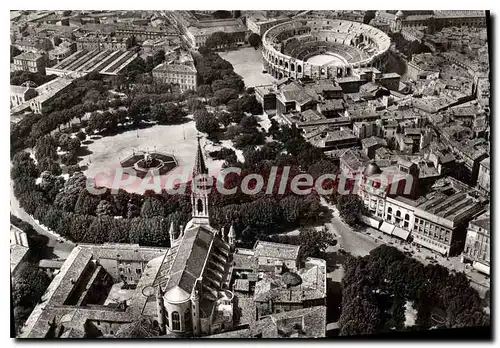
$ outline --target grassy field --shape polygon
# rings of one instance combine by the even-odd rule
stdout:
[[[246,87],[250,87],[272,83],[275,79],[271,75],[262,73],[263,68],[262,61],[262,53],[260,49],[255,50],[253,47],[246,47],[238,50],[219,53],[222,58],[230,62],[233,66],[235,72],[243,78]]]

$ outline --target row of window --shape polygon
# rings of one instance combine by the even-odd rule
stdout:
[[[401,216],[401,211],[399,210],[397,210],[395,216],[398,218],[402,217]],[[392,207],[388,207],[387,213],[390,214],[392,214],[393,210]],[[408,213],[406,215],[405,213],[404,220],[410,220],[410,216]]]
[[[416,239],[419,239],[430,244],[440,248],[444,248],[444,247],[441,243],[437,242],[434,240],[420,236],[416,235]]]
[[[162,74],[157,74],[158,77],[166,77],[170,78],[171,77],[175,77],[184,78],[192,80],[196,78],[196,75],[192,73],[166,73]]]
[[[142,273],[142,269],[138,268],[137,267],[135,271],[137,275],[140,275]],[[123,267],[119,267],[119,271],[120,273],[124,273],[125,271]],[[131,274],[132,272],[130,267],[127,267],[127,273]]]
[[[190,85],[195,86],[195,85],[194,81],[189,81],[182,79],[164,78],[166,79],[162,79],[166,82],[173,83],[186,84]]]
[[[484,251],[482,252],[473,248],[470,248],[468,245],[465,250],[465,253],[471,256],[476,257],[483,260],[487,260],[487,252]]]

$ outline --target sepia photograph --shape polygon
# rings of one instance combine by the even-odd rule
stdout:
[[[10,154],[9,163],[10,194],[10,338],[22,339],[183,339],[204,338],[227,339],[364,339],[447,338],[491,340],[490,263],[491,226],[490,117],[492,15],[489,10],[311,10],[299,10],[70,10],[10,10]]]

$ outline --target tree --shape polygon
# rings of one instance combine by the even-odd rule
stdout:
[[[20,267],[12,281],[12,293],[13,307],[18,309],[14,312],[16,323],[22,323],[26,320],[34,306],[40,301],[43,294],[50,283],[50,279],[46,273],[38,268],[38,264],[35,262],[27,262],[20,265]],[[19,316],[16,318],[16,314]]]
[[[15,155],[13,159],[13,163],[11,171],[11,178],[14,179],[18,178],[25,177],[37,178],[39,174],[36,164],[27,152],[20,152]]]
[[[50,281],[45,273],[37,268],[39,266],[35,263],[25,263],[20,266],[21,267],[14,279],[12,297],[15,306],[32,307],[39,301]]]
[[[75,213],[79,214],[88,215],[95,215],[97,207],[100,201],[99,197],[92,194],[85,188],[80,190],[74,209]]]
[[[86,178],[82,172],[76,172],[67,180],[62,191],[58,193],[55,199],[54,204],[65,211],[70,212],[74,211],[76,203],[78,199],[81,189],[85,190],[86,184]]]
[[[86,133],[85,133],[81,131],[79,131],[76,135],[76,136],[80,141],[84,141],[86,138],[87,137]]]
[[[248,38],[248,42],[250,45],[256,49],[261,46],[261,39],[260,35],[256,34],[257,33],[252,33]]]
[[[354,194],[350,194],[346,195],[338,195],[337,202],[336,206],[339,211],[340,216],[348,225],[353,226],[358,224],[362,215],[366,215],[367,214],[365,205],[358,196]]]
[[[163,204],[160,199],[153,197],[147,197],[142,206],[141,212],[140,213],[141,217],[147,218],[151,218],[157,216],[165,216],[165,210]]]
[[[10,77],[10,84],[13,85],[20,86],[25,82],[30,81],[34,83],[38,86],[40,86],[58,77],[55,75],[45,75],[41,73],[36,72],[32,72],[21,70],[19,71],[11,72]]]
[[[209,36],[205,42],[205,46],[209,49],[222,48],[227,48],[232,45],[235,41],[234,35],[232,33],[228,33],[220,31],[214,33],[210,36]]]
[[[48,157],[43,157],[38,163],[38,168],[40,172],[44,172],[46,171],[52,174],[57,175],[61,175],[62,171],[58,163],[55,162],[52,158]]]
[[[264,134],[260,133],[246,133],[238,136],[233,140],[234,146],[239,149],[242,149],[248,146],[259,145],[263,144],[265,140]]]
[[[210,135],[215,132],[219,129],[219,124],[217,120],[212,113],[207,112],[209,111],[203,110],[197,110],[194,115],[195,123],[196,123],[196,127],[198,131],[206,133]]]
[[[98,205],[97,207],[96,214],[98,217],[103,216],[114,216],[113,207],[110,202],[109,202],[105,200],[101,200]]]
[[[250,95],[246,94],[244,95],[238,99],[238,109],[242,112],[248,112],[252,114],[253,115],[261,115],[263,111],[262,106],[257,100],[256,101],[255,95]]]
[[[199,86],[198,85],[197,91],[199,96],[205,98],[211,97],[212,95],[212,89],[210,85],[204,84]]]
[[[64,179],[55,175],[59,174],[54,174],[48,171],[44,171],[41,175],[41,180],[39,184],[40,189],[44,192],[49,201],[53,202],[58,193],[60,192],[63,187],[64,183]]]
[[[169,236],[168,231],[169,227],[168,222],[164,217],[157,216],[152,218],[135,218],[130,220],[129,237],[130,243],[137,243],[146,246],[157,246],[166,247],[170,246]]]
[[[57,144],[54,137],[47,135],[38,139],[36,143],[35,150],[35,156],[38,162],[44,158],[48,158],[54,160],[58,159],[57,150]]]
[[[161,124],[174,124],[180,122],[185,115],[181,108],[177,104],[173,103],[165,103],[167,104],[160,105],[156,104],[152,106],[151,111],[151,118],[157,121]]]
[[[63,235],[69,231],[69,234],[72,240],[76,242],[84,242],[87,240],[86,237],[89,232],[89,228],[94,222],[97,218],[93,216],[76,214],[70,213],[66,213],[61,220],[61,230],[57,232]]]
[[[303,258],[312,257],[322,257],[328,246],[332,245],[336,242],[334,238],[330,233],[325,230],[316,231],[315,229],[311,228],[305,228],[300,230],[299,239],[299,243],[301,247],[301,254]]]
[[[237,90],[230,88],[223,88],[215,91],[213,95],[213,98],[217,104],[217,105],[226,104],[229,100],[234,99],[238,99],[238,90]]]
[[[102,216],[95,218],[89,227],[84,237],[82,242],[89,243],[98,244],[102,244],[108,242],[110,234],[116,227],[115,220],[113,217],[107,216]]]

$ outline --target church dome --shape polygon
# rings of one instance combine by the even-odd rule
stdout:
[[[367,177],[383,173],[379,166],[375,163],[374,162],[370,162],[366,168],[363,175]]]

